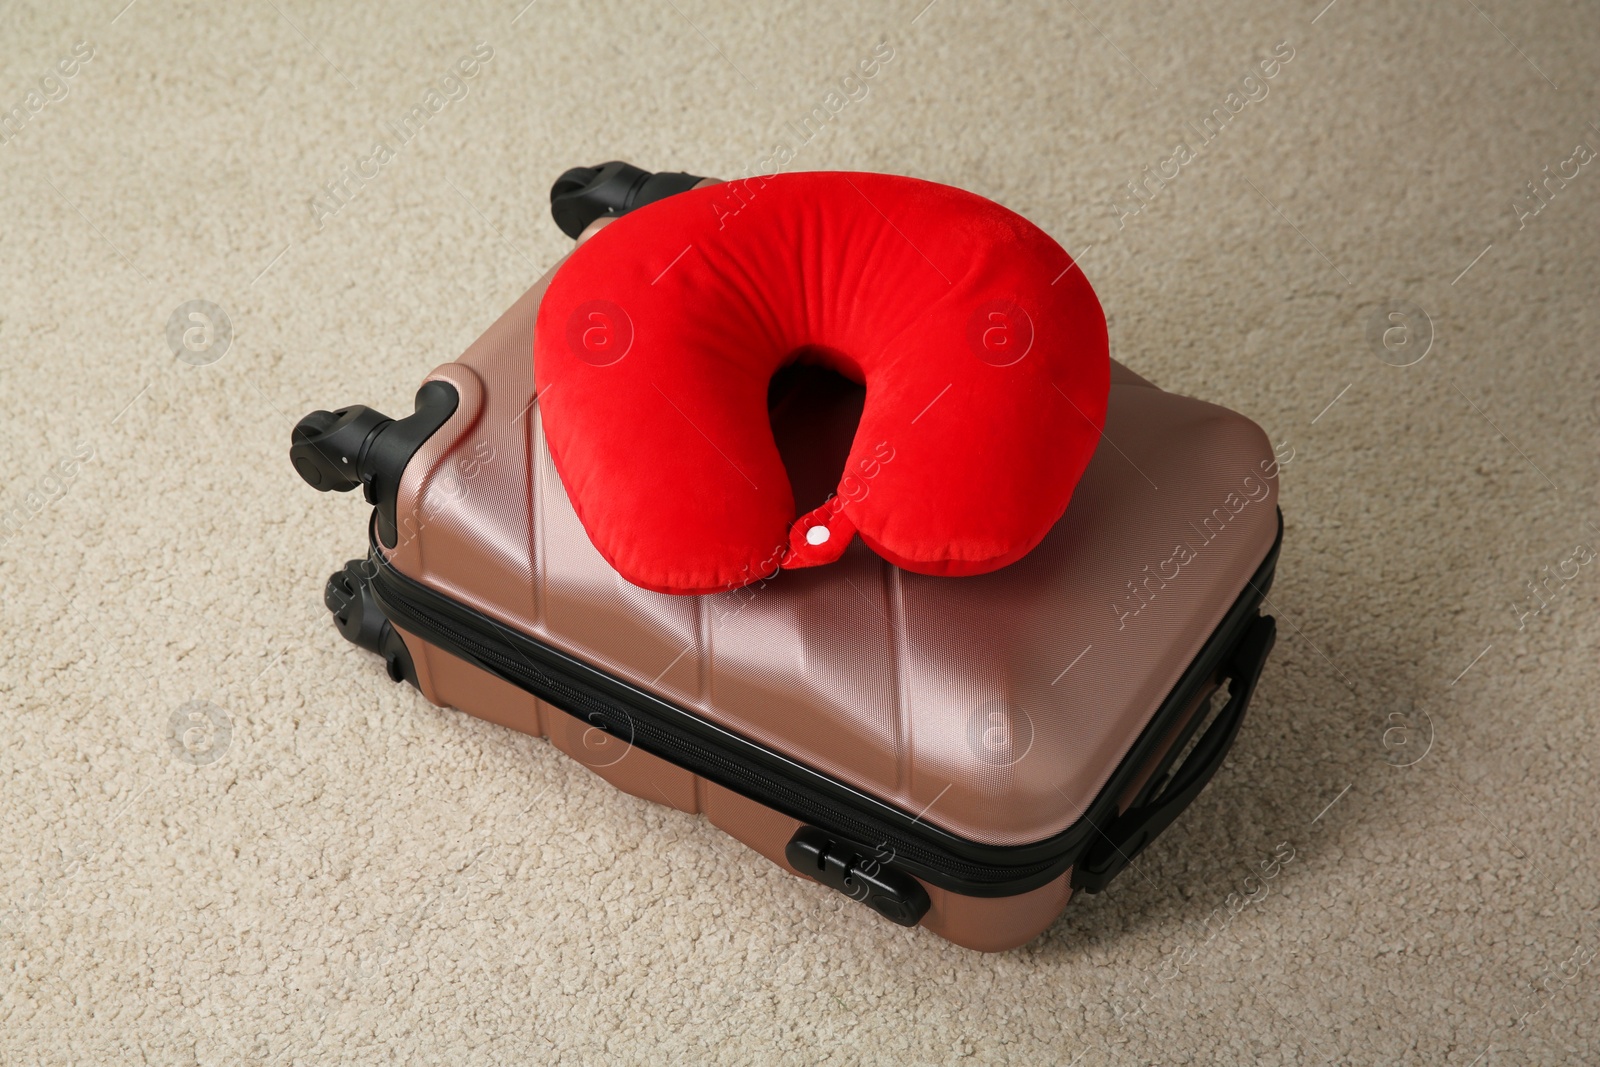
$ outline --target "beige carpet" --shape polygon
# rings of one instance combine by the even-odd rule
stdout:
[[[1501,0],[1073,3],[716,4],[708,0],[483,0],[460,5],[102,2],[10,4],[0,59],[0,627],[0,1062],[33,1063],[1437,1063],[1490,1065],[1600,1062],[1599,508],[1600,334],[1595,282],[1600,206],[1600,27],[1591,4]],[[1114,353],[1144,376],[1246,411],[1294,454],[1282,482],[1287,535],[1273,602],[1283,635],[1233,757],[1195,807],[1102,897],[1082,899],[1025,950],[986,957],[883,924],[841,897],[786,877],[698,820],[620,795],[546,745],[431,706],[337,636],[319,600],[325,575],[363,548],[363,507],[307,490],[285,461],[290,426],[306,410],[353,402],[403,410],[423,373],[459,352],[563,251],[545,193],[562,168],[615,158],[730,177],[761,166],[785,143],[794,168],[898,171],[967,187],[1029,215],[1081,258],[1110,316]],[[223,309],[232,337],[192,319],[188,362],[168,346],[168,319],[195,299]],[[859,76],[880,40],[893,55]]]

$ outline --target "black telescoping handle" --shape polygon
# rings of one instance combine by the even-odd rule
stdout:
[[[1230,689],[1229,699],[1171,779],[1156,795],[1124,812],[1103,829],[1073,867],[1072,884],[1077,889],[1098,893],[1118,874],[1196,798],[1221,765],[1236,738],[1263,667],[1276,639],[1275,618],[1261,615],[1252,621],[1234,650],[1223,672]]]

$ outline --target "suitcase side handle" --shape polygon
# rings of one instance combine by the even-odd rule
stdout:
[[[1250,624],[1231,655],[1222,675],[1230,688],[1230,698],[1167,784],[1154,796],[1120,814],[1100,832],[1073,866],[1072,887],[1097,894],[1118,874],[1196,798],[1221,765],[1236,738],[1263,667],[1275,642],[1276,628],[1273,616],[1259,616]]]

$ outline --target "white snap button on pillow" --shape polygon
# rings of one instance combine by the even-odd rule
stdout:
[[[814,546],[823,544],[829,540],[830,532],[826,526],[817,525],[811,527],[807,530],[806,537],[807,543]]]

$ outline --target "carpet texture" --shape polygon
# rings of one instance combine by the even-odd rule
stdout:
[[[406,6],[105,0],[8,6],[0,58],[0,657],[0,1062],[11,1063],[1314,1063],[1543,1064],[1600,1062],[1599,656],[1600,319],[1594,298],[1600,211],[1600,23],[1585,3],[1160,2],[642,3],[502,0]],[[324,576],[363,549],[362,505],[310,492],[286,462],[289,427],[307,410],[356,402],[403,411],[423,374],[459,352],[564,251],[546,195],[561,169],[611,159],[729,177],[771,168],[898,171],[971,189],[1031,218],[1080,258],[1109,315],[1113,354],[1152,381],[1247,412],[1292,456],[1280,480],[1287,533],[1272,605],[1282,635],[1235,751],[1204,795],[1106,894],[1080,900],[1026,949],[987,957],[884,924],[842,897],[783,875],[701,821],[619,794],[546,744],[431,706],[336,634],[320,602]]]

